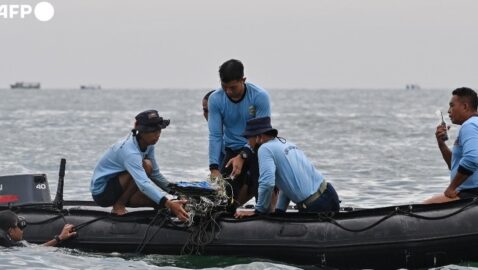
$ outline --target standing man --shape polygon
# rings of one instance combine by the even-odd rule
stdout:
[[[439,125],[436,129],[436,139],[443,158],[450,170],[450,183],[443,194],[437,195],[428,199],[423,203],[442,203],[450,201],[478,196],[478,117],[477,112],[478,102],[477,93],[469,88],[464,87],[455,89],[452,93],[452,97],[449,103],[449,108],[448,113],[452,123],[462,125],[451,151],[445,143],[447,128],[445,125]]]
[[[249,142],[254,149],[258,149],[258,155],[260,172],[259,183],[259,191],[257,203],[254,212],[248,211],[237,211],[235,216],[239,218],[256,214],[263,214],[267,213],[273,196],[274,187],[277,186],[280,191],[278,201],[276,207],[275,212],[285,212],[290,202],[293,201],[298,206],[299,212],[318,212],[339,211],[339,198],[332,184],[327,182],[321,174],[307,158],[303,152],[295,145],[286,141],[284,138],[277,138],[278,131],[271,126],[270,117],[262,117],[249,120],[245,129],[243,135],[248,138]]]
[[[169,191],[169,183],[165,177],[161,174],[155,158],[155,150],[154,146],[159,140],[162,129],[164,129],[169,125],[170,121],[159,116],[157,110],[148,110],[138,114],[135,118],[136,119],[135,126],[130,135],[125,139],[121,140],[109,148],[97,164],[95,168],[90,187],[94,201],[100,206],[104,207],[113,206],[112,214],[122,215],[127,213],[125,207],[155,207],[157,206],[169,208],[173,214],[183,221],[188,220],[188,213],[182,208],[186,202],[185,200],[177,201],[168,199],[163,191]]]
[[[209,148],[209,166],[212,178],[221,175],[230,176],[234,179],[231,183],[236,206],[242,205],[250,199],[256,192],[258,173],[257,160],[254,160],[253,153],[242,133],[248,120],[257,117],[270,116],[271,112],[270,107],[269,95],[264,89],[254,84],[247,82],[244,76],[244,65],[238,60],[232,59],[225,62],[220,66],[219,73],[222,87],[214,92],[209,98],[208,106]],[[225,156],[222,162],[220,159],[222,146],[224,144],[225,150]],[[220,164],[226,165],[220,168]]]

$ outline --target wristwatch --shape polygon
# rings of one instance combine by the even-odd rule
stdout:
[[[245,151],[241,151],[239,154],[242,159],[246,160],[248,157],[248,153]]]
[[[57,242],[58,245],[61,241],[62,242],[59,236],[57,235],[55,235],[53,239]]]

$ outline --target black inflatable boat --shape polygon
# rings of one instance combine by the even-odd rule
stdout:
[[[185,225],[172,218],[163,210],[146,209],[133,211],[121,217],[111,215],[107,209],[95,207],[92,202],[80,201],[63,201],[61,197],[63,186],[60,180],[56,199],[51,201],[46,175],[37,175],[0,176],[0,210],[9,209],[26,218],[28,224],[24,232],[24,238],[31,243],[43,243],[59,232],[65,223],[75,224],[79,236],[61,243],[65,247],[104,252],[175,254],[226,255],[264,258],[303,265],[314,265],[341,268],[410,268],[433,267],[471,260],[478,260],[478,200],[465,200],[437,205],[405,205],[381,208],[343,211],[336,213],[307,214],[289,213],[282,215],[255,216],[239,220],[224,212],[214,210],[210,216],[199,218],[191,224]]]

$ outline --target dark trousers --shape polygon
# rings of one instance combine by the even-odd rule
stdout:
[[[257,198],[258,190],[259,168],[257,155],[252,153],[244,163],[243,167],[240,174],[235,176],[234,180],[229,181],[232,187],[233,188],[228,190],[228,195],[231,195],[232,192],[236,200],[239,192],[243,185],[248,185],[248,194],[251,194]],[[225,154],[221,169],[221,174],[225,177],[229,177],[232,171],[232,164],[227,168],[225,167],[228,161],[232,158],[236,157],[240,153],[241,149],[237,150],[233,150],[226,147],[225,150]]]
[[[340,201],[338,195],[335,190],[333,186],[329,183],[327,183],[327,187],[325,191],[321,194],[319,198],[308,205],[307,204],[307,208],[303,208],[299,207],[299,212],[303,213],[308,212],[338,212],[340,209]]]
[[[473,188],[471,189],[465,189],[461,190],[458,194],[458,196],[460,199],[464,199],[478,197],[478,188]]]

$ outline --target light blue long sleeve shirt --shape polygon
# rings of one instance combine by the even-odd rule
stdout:
[[[271,200],[274,186],[277,186],[280,190],[278,202],[276,208],[285,211],[290,201],[297,203],[303,201],[316,192],[324,179],[321,174],[306,157],[304,153],[293,144],[288,142],[284,143],[276,138],[263,144],[259,148],[258,155],[260,175],[259,180],[258,200],[255,209],[260,212],[264,213],[268,210]]]
[[[107,150],[96,165],[91,181],[90,190],[93,195],[97,195],[103,192],[106,186],[108,180],[112,176],[126,171],[130,173],[141,192],[143,193],[153,201],[159,203],[165,194],[162,190],[169,191],[167,179],[161,174],[155,158],[154,145],[149,145],[144,152],[141,151],[138,143],[136,137],[130,135],[114,144],[111,148]],[[143,158],[151,160],[153,167],[153,171],[150,179],[147,175],[143,167]]]
[[[478,117],[471,117],[463,123],[456,140],[452,149],[451,170],[450,177],[452,181],[456,177],[459,166],[472,173],[457,189],[458,191],[463,189],[478,188]]]
[[[268,93],[262,88],[251,83],[245,82],[246,89],[245,96],[239,101],[235,102],[230,99],[222,88],[217,90],[209,97],[208,104],[209,116],[208,114],[209,140],[209,164],[221,165],[220,154],[223,146],[235,150],[240,149],[246,145],[247,141],[242,135],[245,129],[247,121],[253,118],[271,116],[270,101]]]

